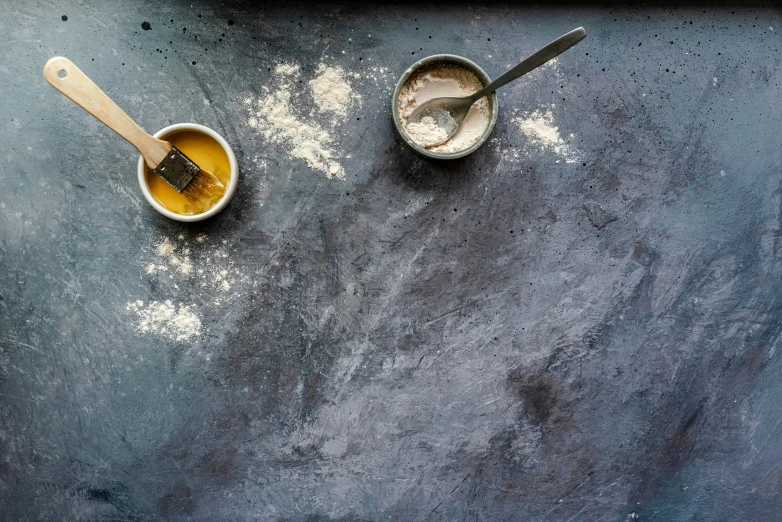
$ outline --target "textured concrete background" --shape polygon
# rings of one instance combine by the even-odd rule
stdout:
[[[465,6],[462,10],[394,5],[309,6],[127,1],[120,3],[69,2],[4,2],[0,51],[0,412],[0,517],[4,520],[775,520],[782,509],[780,339],[782,324],[780,147],[782,14],[778,8],[608,9]],[[69,56],[148,131],[186,120],[216,128],[235,147],[241,169],[241,187],[225,213],[203,225],[183,226],[160,217],[142,200],[135,177],[136,151],[46,84],[40,70],[49,56]],[[398,74],[423,55],[450,51],[476,60],[492,77],[555,37],[582,24],[590,36],[555,64],[503,89],[495,140],[467,159],[444,165],[425,162],[403,146],[391,129],[388,95]],[[363,66],[388,67],[391,74],[354,84],[363,97],[362,110],[339,137],[347,181],[329,181],[248,127],[245,98],[260,95],[275,63],[294,60],[309,74],[320,60],[359,72]],[[190,242],[201,232],[225,247],[243,282],[218,306],[214,289],[144,274],[156,241],[181,234]],[[124,305],[134,299],[195,303],[207,334],[196,342],[175,342],[137,332]],[[557,124],[580,154],[576,165],[533,146],[512,121],[512,115],[553,103]],[[195,261],[212,247],[194,245]]]

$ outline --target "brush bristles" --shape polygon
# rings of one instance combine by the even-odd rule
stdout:
[[[225,194],[226,188],[215,175],[208,171],[201,169],[186,186],[182,193],[194,209],[195,213],[199,214],[204,212],[216,204],[219,199]]]

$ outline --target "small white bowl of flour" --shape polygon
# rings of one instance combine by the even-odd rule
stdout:
[[[471,108],[455,135],[443,144],[441,138],[444,132],[433,123],[428,124],[424,121],[408,125],[407,119],[416,107],[432,98],[467,96],[476,92],[491,81],[487,74],[476,64],[465,58],[456,55],[442,54],[427,57],[415,63],[400,77],[392,98],[392,113],[395,127],[403,141],[420,154],[435,159],[454,159],[466,156],[474,151],[487,141],[496,123],[498,111],[497,95],[493,93],[478,100]]]

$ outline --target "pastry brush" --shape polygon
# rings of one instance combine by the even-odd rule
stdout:
[[[194,208],[195,213],[202,213],[214,205],[225,194],[226,187],[209,171],[202,169],[179,150],[168,142],[154,137],[144,131],[71,61],[63,57],[52,57],[44,67],[43,73],[47,82],[130,143],[141,153],[147,166],[182,194]]]

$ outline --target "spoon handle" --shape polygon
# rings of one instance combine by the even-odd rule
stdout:
[[[496,79],[488,85],[470,97],[472,101],[475,101],[523,75],[539,67],[567,50],[585,38],[587,34],[583,27],[579,27],[560,37],[550,43]]]

